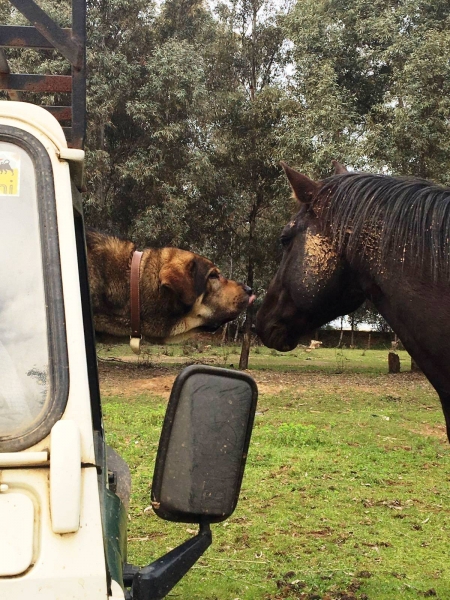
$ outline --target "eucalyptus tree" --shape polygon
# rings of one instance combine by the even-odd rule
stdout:
[[[303,104],[304,112],[286,143],[312,175],[319,176],[325,172],[331,158],[338,158],[359,168],[422,176],[448,182],[450,151],[448,128],[450,109],[450,68],[448,59],[450,48],[450,4],[445,0],[300,0],[295,6],[288,18],[288,32],[293,45],[293,61],[296,69],[293,93]]]
[[[88,74],[87,89],[88,122],[87,135],[87,193],[84,201],[88,224],[117,233],[127,233],[127,223],[132,222],[136,199],[131,195],[124,203],[124,191],[128,187],[132,193],[133,183],[124,171],[124,164],[129,154],[129,141],[134,137],[136,128],[127,112],[127,103],[133,100],[146,73],[146,58],[154,52],[155,44],[152,33],[152,24],[155,17],[154,4],[142,1],[130,2],[123,0],[89,0],[87,6],[87,70]]]
[[[293,45],[292,58],[295,69],[290,93],[302,104],[303,109],[294,127],[285,138],[285,147],[300,167],[314,178],[328,174],[330,159],[336,158],[358,169],[429,178],[448,185],[450,181],[450,4],[444,0],[302,0],[297,2],[286,20],[288,36]],[[372,308],[363,318],[378,328],[386,326],[384,321]]]
[[[382,99],[374,105],[366,120],[367,135],[363,149],[371,158],[374,166],[380,169],[386,166],[391,171],[406,175],[413,175],[450,185],[450,3],[441,1],[416,1],[398,5],[396,13],[396,37],[381,59],[390,67],[389,80]]]
[[[215,77],[210,77],[211,88],[214,92],[211,98],[210,112],[212,125],[211,140],[214,151],[211,160],[215,173],[222,183],[223,219],[221,230],[222,244],[227,240],[229,253],[233,258],[235,271],[242,274],[248,284],[258,292],[266,287],[276,254],[275,242],[280,225],[286,217],[286,208],[280,208],[280,199],[286,192],[278,163],[283,154],[280,150],[280,143],[292,104],[286,93],[283,80],[288,59],[283,24],[285,9],[266,0],[233,0],[216,5],[216,14],[222,28],[217,39]],[[247,312],[243,347],[239,367],[247,368],[253,312],[251,307]]]

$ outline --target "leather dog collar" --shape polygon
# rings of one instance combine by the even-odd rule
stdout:
[[[142,336],[141,330],[140,309],[140,264],[143,252],[139,251],[134,251],[131,262],[130,283],[130,297],[131,319],[131,328],[130,345],[133,352],[139,355]]]

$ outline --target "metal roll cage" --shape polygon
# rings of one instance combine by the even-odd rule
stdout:
[[[31,26],[0,25],[0,90],[5,90],[11,100],[24,100],[24,92],[47,93],[65,93],[71,95],[70,104],[62,106],[44,106],[59,122],[69,124],[63,128],[69,148],[83,149],[85,137],[86,123],[86,0],[72,0],[72,28],[61,28],[32,0],[10,0],[11,4],[29,20]],[[71,75],[16,74],[11,72],[4,48],[56,49],[71,64]]]

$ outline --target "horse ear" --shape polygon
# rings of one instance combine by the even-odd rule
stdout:
[[[283,162],[280,162],[281,165],[284,170],[293,191],[294,197],[301,203],[311,203],[319,188],[319,184],[293,169]]]
[[[336,160],[332,160],[332,163],[335,169],[334,174],[342,174],[347,173],[349,172],[345,166]]]

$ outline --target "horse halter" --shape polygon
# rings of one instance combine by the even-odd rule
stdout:
[[[143,252],[139,251],[134,251],[131,262],[130,283],[130,299],[131,321],[131,326],[130,347],[135,354],[140,354],[140,346],[142,338],[140,312],[140,265]]]

